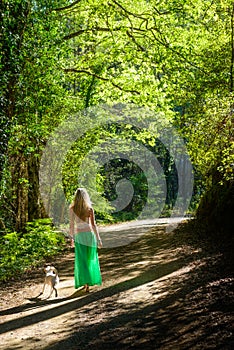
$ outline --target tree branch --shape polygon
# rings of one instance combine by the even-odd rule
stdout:
[[[68,68],[63,70],[65,71],[63,72],[67,73],[71,73],[69,72],[76,73],[86,74],[100,80],[104,81],[109,82],[115,87],[122,91],[127,92],[134,93],[140,95],[140,92],[135,90],[124,89],[123,87],[119,85],[114,83],[114,82],[107,78],[105,78],[87,70],[83,69]]]
[[[92,31],[91,32],[97,31],[102,32],[107,32],[118,31],[124,28],[125,27],[119,27],[111,29],[109,28],[99,27],[95,27],[93,28],[89,28],[84,30],[80,30],[78,31],[65,36],[64,39],[64,40],[68,40],[75,37],[80,35],[86,32]]]
[[[82,1],[83,0],[78,0],[76,1],[75,1],[69,5],[62,7],[53,9],[53,11],[57,11],[58,12],[70,9]]]
[[[128,31],[126,32],[129,37],[131,38],[134,43],[141,51],[145,52],[147,50],[137,42],[135,37],[133,36],[135,35],[133,35]]]
[[[119,3],[115,0],[112,0],[113,3],[117,6],[124,12],[127,14],[137,18],[141,18],[141,19],[145,20],[147,19],[142,16],[147,14],[142,13],[144,14],[137,14],[129,11],[124,8],[124,6]]]
[[[111,32],[123,30],[126,30],[127,33],[129,30],[134,31],[140,32],[144,33],[145,31],[146,30],[134,27],[125,27],[121,26],[114,28],[103,27],[99,27],[95,26],[96,27],[86,29],[82,29],[78,31],[67,35],[62,39],[67,40],[68,40],[80,35],[84,33],[93,32],[97,31],[98,32]]]
[[[207,72],[205,70],[198,66],[194,63],[190,61],[181,53],[177,50],[170,46],[170,43],[164,38],[162,38],[162,33],[156,28],[151,28],[150,31],[152,34],[155,40],[156,41],[165,47],[165,48],[169,50],[179,57],[182,61],[186,62],[191,66],[197,69],[198,69],[205,74],[207,74]],[[161,41],[159,38],[157,38],[154,32],[154,30],[155,30],[160,33],[161,37]]]
[[[157,14],[158,15],[162,16],[160,15],[166,15],[171,13],[171,11],[164,11],[162,12],[158,10],[154,5],[153,7],[154,9]]]
[[[64,40],[68,40],[80,35],[83,34],[83,33],[89,31],[87,30],[79,30],[79,31],[72,33],[63,37]]]

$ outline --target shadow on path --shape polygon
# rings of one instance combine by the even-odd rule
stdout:
[[[24,316],[15,320],[11,320],[1,324],[0,334],[14,330],[20,327],[24,327],[71,312],[95,301],[98,301],[107,297],[110,297],[116,294],[155,280],[173,272],[179,268],[184,266],[184,261],[180,260],[166,264],[160,264],[152,270],[146,271],[139,276],[103,289],[94,293],[86,294],[82,298],[81,296],[85,293],[82,291],[77,292],[66,298],[61,298],[50,300],[46,300],[37,301],[33,304],[29,303],[13,308],[1,311],[0,315],[16,313],[36,308],[40,308],[47,305],[54,305],[62,303],[64,304],[45,310],[36,312],[32,315]]]
[[[210,349],[230,350],[234,348],[233,335],[233,299],[233,278],[228,278],[220,265],[220,256],[206,254],[202,248],[187,241],[182,237],[173,238],[173,233],[166,234],[163,228],[155,227],[145,234],[137,241],[125,246],[99,250],[100,263],[104,282],[102,287],[88,294],[81,290],[68,296],[50,300],[30,300],[24,304],[0,311],[0,316],[11,315],[14,319],[7,320],[1,324],[0,331],[1,335],[18,330],[23,333],[25,327],[30,326],[30,338],[16,346],[19,350],[25,348],[29,349],[37,348],[38,340],[33,335],[33,326],[41,322],[54,319],[55,335],[44,344],[40,343],[40,349],[49,350],[58,350],[65,349],[74,350],[95,348],[96,350],[143,349],[177,350],[193,349],[197,350]],[[68,258],[59,263],[59,270],[62,278],[71,279],[73,272],[73,257],[71,253]],[[56,331],[56,317],[64,316],[62,326]],[[7,349],[16,349],[13,344],[7,343]],[[34,314],[23,314],[30,310],[34,310]],[[43,339],[43,330],[38,338]]]

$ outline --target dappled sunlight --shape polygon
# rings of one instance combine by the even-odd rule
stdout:
[[[204,302],[197,301],[197,296],[204,287],[213,291],[218,282],[213,282],[207,274],[208,267],[217,263],[218,256],[205,256],[201,248],[194,247],[183,242],[177,245],[172,242],[173,234],[165,234],[161,227],[158,230],[154,228],[139,240],[127,246],[110,249],[99,249],[99,254],[103,280],[102,286],[92,286],[90,293],[85,293],[83,289],[75,290],[73,284],[73,266],[74,252],[68,253],[68,259],[64,258],[58,263],[60,279],[59,297],[46,300],[35,300],[28,298],[41,288],[42,279],[31,289],[26,286],[17,293],[25,293],[25,299],[21,304],[11,308],[2,307],[0,311],[1,316],[1,326],[0,331],[2,339],[0,350],[5,350],[4,344],[8,344],[8,348],[30,350],[35,347],[47,350],[59,350],[66,347],[70,350],[87,349],[92,346],[98,348],[109,349],[114,340],[118,349],[126,349],[136,346],[146,348],[153,341],[161,345],[156,348],[166,350],[175,349],[178,336],[183,347],[189,346],[202,335],[206,336],[206,322],[210,321],[210,315],[204,314],[201,308]],[[217,308],[214,302],[211,307]],[[190,334],[189,340],[186,334]]]
[[[119,293],[117,301],[119,313],[124,312],[125,310],[130,308],[133,312],[134,308],[138,310],[148,305],[153,304],[159,299],[161,299],[168,295],[173,289],[173,292],[177,292],[183,287],[186,280],[190,278],[189,273],[196,269],[200,268],[206,264],[206,260],[198,260],[168,274],[166,274],[159,278],[146,283],[144,283],[136,287],[130,288],[123,292]]]

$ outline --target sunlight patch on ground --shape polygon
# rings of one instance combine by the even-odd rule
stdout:
[[[153,232],[131,247],[118,251],[102,251],[100,262],[103,279],[103,286],[95,286],[90,288],[90,294],[74,290],[73,260],[69,261],[70,269],[61,269],[60,282],[58,290],[59,298],[51,298],[47,303],[27,302],[27,297],[33,297],[39,293],[43,283],[42,278],[36,286],[25,286],[19,291],[26,294],[19,299],[15,298],[17,306],[21,307],[20,311],[5,305],[6,313],[2,318],[2,333],[1,338],[4,345],[0,345],[0,350],[5,350],[8,343],[9,349],[22,350],[42,349],[71,336],[76,332],[80,336],[96,327],[107,336],[109,329],[109,325],[113,325],[117,320],[123,320],[122,324],[117,323],[116,327],[122,336],[122,326],[124,334],[128,322],[133,328],[141,319],[143,314],[148,315],[144,310],[157,309],[157,315],[160,319],[160,309],[168,299],[174,308],[174,302],[182,303],[178,296],[186,282],[191,284],[195,275],[200,268],[206,265],[207,260],[198,258],[201,250],[188,245],[182,245],[178,247],[171,245],[170,236]],[[151,324],[147,322],[146,327],[151,328]],[[131,314],[135,315],[136,319],[131,319]],[[102,325],[106,325],[107,329],[103,330]],[[8,298],[13,294],[8,293]]]
[[[163,278],[158,279],[158,283],[159,282],[166,280],[169,280],[173,278],[182,276],[183,275],[187,274],[193,270],[197,268],[199,268],[207,264],[205,259],[203,260],[199,259],[199,260],[193,262],[167,275],[162,277]]]
[[[180,289],[172,286],[179,281],[182,282],[188,278],[191,271],[197,268],[199,268],[205,265],[207,261],[198,260],[187,265],[173,272],[155,280],[141,285],[137,287],[130,289],[127,291],[121,293],[117,302],[120,306],[122,304],[123,310],[126,303],[130,304],[141,303],[145,308],[145,305],[153,303],[158,299],[160,299],[168,295],[171,290],[175,293]]]

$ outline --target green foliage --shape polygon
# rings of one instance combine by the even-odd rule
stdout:
[[[209,181],[214,175],[219,177],[220,184],[221,182],[234,180],[234,157],[233,134],[233,93],[226,95],[228,96],[208,98],[202,105],[198,106],[195,103],[187,113],[187,118],[190,119],[194,112],[197,111],[196,120],[191,121],[189,130],[186,126],[184,129],[184,133],[187,138],[188,149],[199,173],[208,179],[207,184],[208,186],[212,185]]]
[[[63,164],[63,184],[66,191],[66,195],[69,202],[73,199],[73,195],[77,187],[87,187],[93,201],[98,222],[108,221],[113,222],[132,220],[138,217],[147,202],[149,206],[155,207],[154,213],[156,217],[160,214],[155,203],[166,195],[162,190],[159,183],[164,179],[158,176],[158,182],[154,181],[154,189],[150,189],[154,194],[154,199],[148,200],[148,190],[147,177],[155,177],[155,174],[149,163],[148,170],[144,173],[138,165],[124,159],[116,158],[99,168],[98,161],[101,158],[105,158],[107,154],[115,154],[116,149],[121,150],[127,154],[138,154],[147,162],[147,152],[150,152],[157,157],[164,171],[168,186],[166,206],[172,209],[176,197],[177,189],[177,178],[173,162],[167,150],[157,138],[156,125],[151,125],[155,132],[119,123],[111,123],[98,128],[92,129],[76,141],[68,153],[65,161]],[[116,188],[123,178],[131,183],[133,190],[133,196],[126,208],[122,211],[114,213],[114,208],[107,203],[114,201],[119,196],[116,192]],[[103,148],[103,144],[114,138],[115,142]],[[122,188],[119,192],[128,194],[128,188]],[[145,154],[143,154],[141,147],[144,145]],[[164,209],[164,214],[168,214],[168,210]],[[150,213],[152,216],[152,209],[149,209]],[[123,144],[123,139],[128,141]],[[93,151],[95,154],[88,154]],[[135,142],[133,145],[130,141]]]
[[[101,3],[85,1],[73,7],[73,16],[69,34],[65,37],[77,50],[75,55],[71,56],[67,69],[68,76],[80,81],[82,87],[76,94],[83,97],[94,78],[89,104],[114,101],[131,102],[152,107],[156,112],[163,110],[168,121],[172,119],[187,142],[188,149],[197,172],[199,191],[201,178],[203,176],[203,188],[207,185],[206,178],[212,168],[218,168],[224,180],[233,177],[233,142],[229,124],[233,125],[232,97],[233,77],[233,2],[229,0],[209,2],[200,0],[195,2],[170,0],[172,1],[128,1],[124,3],[115,1]],[[228,121],[223,122],[226,113]]]
[[[0,65],[1,70],[0,81],[1,96],[0,103],[0,131],[1,135],[0,146],[0,204],[0,215],[6,227],[19,231],[23,229],[26,221],[45,216],[41,204],[38,186],[38,171],[41,153],[47,139],[52,131],[67,115],[77,105],[77,101],[70,100],[68,96],[68,90],[64,89],[65,77],[62,67],[63,58],[67,56],[70,48],[62,39],[67,32],[66,19],[52,9],[66,5],[66,1],[60,0],[56,1],[46,0],[35,1],[7,0],[2,3],[0,16],[1,20]]]
[[[167,122],[173,122],[185,140],[196,171],[197,186],[193,204],[195,209],[201,191],[212,186],[218,171],[219,184],[233,180],[233,80],[234,60],[233,53],[234,13],[233,0],[202,1],[192,2],[188,0],[136,1],[89,0],[69,2],[61,0],[22,1],[5,0],[1,11],[2,29],[2,39],[0,44],[1,68],[0,84],[1,88],[0,129],[2,138],[0,142],[0,173],[2,177],[0,197],[2,204],[0,214],[7,227],[12,223],[12,217],[27,220],[30,214],[24,216],[26,209],[39,201],[37,178],[38,171],[31,159],[36,159],[38,164],[46,141],[55,127],[69,115],[89,106],[114,102],[133,103],[151,108],[157,114],[161,113]],[[67,198],[71,198],[77,185],[77,173],[88,152],[101,141],[118,136],[119,129],[110,125],[108,129],[93,130],[76,142],[68,154],[63,169],[63,182]],[[122,130],[122,136],[136,140],[150,148],[157,148],[156,140],[145,130],[133,130],[130,122],[129,130]],[[165,212],[170,211],[173,199],[174,173],[170,169],[170,160],[164,153],[161,160],[166,175],[173,185],[169,189]],[[97,196],[98,208],[101,217],[108,218],[108,203]],[[107,175],[100,172],[97,180],[98,192],[103,193]],[[132,176],[133,183],[141,183],[140,177]],[[20,211],[17,204],[25,202]],[[18,164],[20,173],[15,172]],[[123,165],[122,174],[127,169]],[[30,178],[32,171],[36,175]],[[96,193],[90,193],[95,199]],[[124,214],[128,218],[129,212]]]
[[[36,266],[44,260],[61,252],[65,247],[65,239],[62,233],[55,231],[52,226],[50,219],[42,219],[32,222],[28,222],[25,233],[10,232],[0,237],[1,250],[0,271],[0,281],[5,281],[25,272],[30,267]]]

